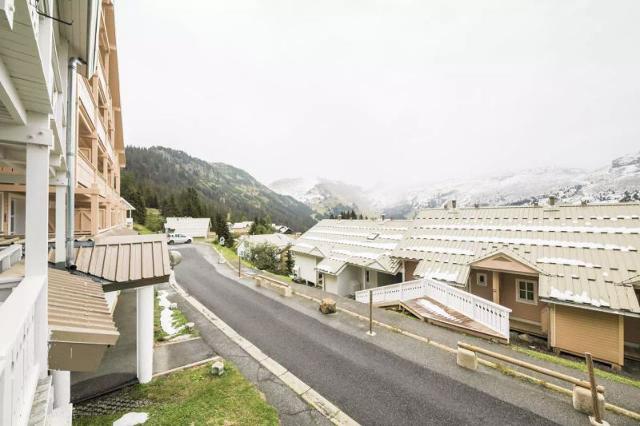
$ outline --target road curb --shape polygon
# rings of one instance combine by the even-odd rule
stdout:
[[[169,283],[178,293],[197,310],[201,313],[219,330],[231,340],[238,345],[262,366],[273,374],[308,404],[334,424],[339,425],[351,425],[355,426],[359,424],[336,406],[276,361],[269,357],[265,354],[248,340],[241,336],[221,319],[196,299],[188,294],[177,282],[172,271],[170,276]]]

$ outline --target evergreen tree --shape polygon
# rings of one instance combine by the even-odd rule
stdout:
[[[284,271],[288,274],[292,274],[293,273],[293,269],[295,265],[295,262],[292,255],[291,250],[287,250],[286,252],[286,256],[285,265],[286,271]]]

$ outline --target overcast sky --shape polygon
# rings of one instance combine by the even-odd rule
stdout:
[[[366,185],[379,181],[425,181],[490,174],[540,166],[597,167],[617,156],[640,150],[640,1],[476,0],[461,1],[355,0],[223,0],[120,0],[116,5],[120,73],[126,144],[141,146],[162,145],[180,149],[205,160],[226,162],[241,167],[265,183],[281,177],[318,176]]]

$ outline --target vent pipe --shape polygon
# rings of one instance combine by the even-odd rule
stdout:
[[[66,215],[66,267],[73,267],[74,247],[74,228],[75,182],[76,136],[76,120],[77,104],[76,100],[77,84],[77,65],[84,62],[80,59],[75,57],[69,59],[67,85],[68,89],[67,102],[66,150],[67,174]]]
[[[553,196],[549,196],[549,198],[548,202],[550,206],[555,206],[556,202],[556,197],[552,195]]]
[[[381,220],[384,221],[385,219],[385,215],[383,212],[381,215]]]

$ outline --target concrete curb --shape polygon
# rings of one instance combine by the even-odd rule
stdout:
[[[312,407],[334,424],[339,425],[359,425],[358,423],[321,395],[276,361],[269,357],[249,341],[241,336],[234,330],[196,299],[188,294],[176,281],[172,271],[169,282],[174,289],[197,310],[205,316],[210,322],[230,339],[244,350],[261,365],[273,374]]]
[[[210,362],[214,362],[223,359],[219,356],[216,356],[199,361],[178,367],[167,370],[160,372],[158,372],[152,375],[153,378],[159,377],[190,368],[195,367],[206,364]]]

